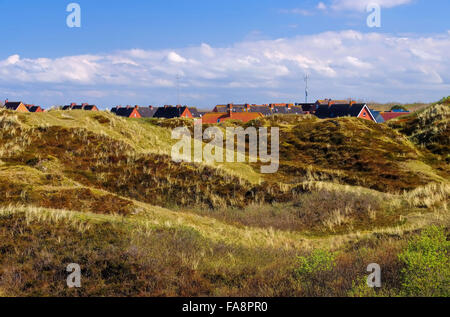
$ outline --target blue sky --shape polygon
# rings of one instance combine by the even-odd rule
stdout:
[[[294,102],[303,100],[303,75],[308,72],[311,77],[311,98],[353,98],[366,100],[410,102],[415,101],[432,101],[450,93],[450,63],[448,58],[450,50],[450,1],[446,0],[307,0],[303,1],[281,0],[150,0],[77,0],[81,7],[82,28],[68,28],[66,24],[66,7],[72,1],[58,0],[0,0],[0,10],[2,17],[0,56],[0,98],[18,99],[46,106],[74,101],[95,103],[105,107],[120,104],[176,104],[176,75],[180,75],[180,96],[182,103],[208,108],[217,103],[236,102],[264,103],[273,102]],[[378,2],[381,6],[381,28],[369,28],[366,23],[367,15],[365,4],[369,2]]]

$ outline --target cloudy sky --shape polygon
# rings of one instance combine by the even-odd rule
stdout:
[[[177,75],[179,79],[180,102],[207,109],[218,103],[241,103],[304,102],[304,73],[310,75],[310,99],[327,98],[353,98],[368,101],[389,102],[435,101],[450,93],[450,1],[446,0],[238,0],[78,0],[81,10],[81,28],[69,28],[66,23],[67,16],[66,7],[72,1],[60,0],[0,0],[0,11],[2,15],[0,55],[0,98],[48,106],[73,102],[91,102],[104,108],[116,105],[160,105],[177,103]],[[367,24],[367,4],[378,3],[381,8],[381,28],[370,28]]]

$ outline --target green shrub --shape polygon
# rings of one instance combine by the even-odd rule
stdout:
[[[296,271],[297,275],[301,277],[307,275],[320,272],[327,272],[332,270],[336,265],[335,260],[336,256],[335,254],[325,250],[318,249],[313,251],[311,255],[307,257],[300,256],[298,257],[299,265]]]
[[[399,259],[403,262],[405,266],[402,270],[403,280],[402,284],[404,292],[406,296],[438,296],[450,296],[450,265],[449,256],[450,242],[448,241],[443,228],[432,226],[422,232],[421,236],[410,241],[406,250],[399,255]]]
[[[314,250],[308,257],[300,256],[298,258],[298,266],[295,271],[295,275],[301,286],[303,296],[312,297],[320,297],[333,296],[334,290],[333,282],[336,278],[336,274],[334,270],[336,266],[336,254],[325,250],[318,249]]]
[[[409,110],[405,107],[400,105],[396,105],[392,107],[391,110],[391,111],[398,110],[407,111]]]
[[[450,104],[450,96],[446,97],[445,97],[441,99],[438,103],[439,104]]]

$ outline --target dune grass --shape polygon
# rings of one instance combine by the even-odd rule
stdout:
[[[415,139],[386,125],[380,126],[354,119],[318,120],[309,116],[276,116],[250,122],[248,126],[279,126],[282,131],[281,153],[282,163],[279,173],[263,177],[258,173],[258,165],[234,165],[174,164],[169,157],[171,127],[182,124],[192,128],[190,120],[131,120],[116,117],[108,113],[50,111],[44,114],[17,114],[0,110],[0,285],[0,296],[371,296],[398,296],[404,291],[401,272],[406,266],[397,256],[408,249],[408,242],[430,226],[443,226],[448,231],[450,216],[448,210],[449,182],[437,163],[441,157],[417,145]],[[368,263],[377,263],[383,266],[385,288],[371,293],[363,287]],[[84,280],[82,289],[67,289],[65,266],[70,263],[82,264]],[[316,269],[305,271],[305,264]]]

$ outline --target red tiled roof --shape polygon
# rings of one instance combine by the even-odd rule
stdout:
[[[401,116],[404,116],[410,114],[409,112],[380,112],[381,115],[385,121],[391,120],[397,118]]]
[[[237,120],[241,121],[245,123],[247,122],[264,116],[260,113],[251,113],[247,112],[239,113],[232,113],[232,114],[231,118],[228,113],[218,113],[212,112],[214,113],[206,113],[202,118],[202,123],[207,124],[212,124],[222,122],[229,120]]]

